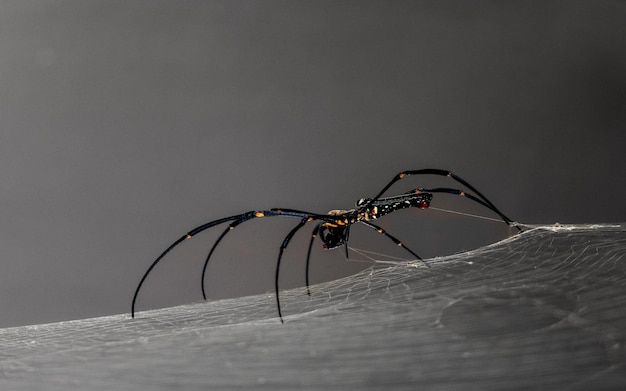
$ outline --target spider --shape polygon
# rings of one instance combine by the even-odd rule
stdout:
[[[519,225],[505,215],[474,187],[452,172],[444,169],[426,169],[403,171],[398,174],[372,198],[362,198],[357,201],[354,209],[344,210],[331,210],[326,215],[291,209],[275,208],[267,210],[255,210],[211,221],[191,230],[179,238],[160,254],[147,269],[136,288],[132,301],[131,315],[134,319],[137,298],[140,290],[147,277],[157,264],[173,249],[186,240],[205,230],[224,223],[231,222],[217,239],[210,250],[204,262],[201,279],[202,295],[206,301],[206,293],[204,283],[208,263],[216,248],[226,234],[242,223],[256,218],[277,216],[299,218],[299,222],[285,237],[279,249],[274,282],[276,302],[279,319],[284,323],[281,308],[278,282],[282,256],[293,236],[307,223],[313,221],[318,222],[313,229],[307,252],[305,280],[309,296],[309,270],[311,250],[316,237],[320,238],[324,249],[333,249],[343,246],[348,259],[348,243],[351,224],[360,223],[380,233],[429,267],[428,263],[399,240],[371,221],[399,210],[413,207],[421,209],[429,208],[434,193],[445,193],[461,196],[471,200],[496,213],[504,223],[521,231]],[[470,190],[472,193],[453,188],[416,188],[400,195],[381,197],[395,182],[412,175],[435,175],[448,177]]]

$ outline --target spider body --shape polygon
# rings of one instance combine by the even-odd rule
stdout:
[[[398,210],[413,207],[424,209],[428,208],[433,195],[420,189],[416,189],[403,195],[388,197],[375,200],[368,198],[361,198],[355,204],[356,209],[346,210],[332,210],[328,212],[328,216],[337,216],[338,218],[333,221],[326,221],[321,224],[319,232],[320,238],[325,249],[334,249],[346,244],[349,232],[349,226],[355,223],[373,220]]]
[[[147,277],[157,264],[174,248],[199,233],[221,224],[230,223],[213,244],[205,260],[201,278],[202,295],[206,299],[204,282],[208,263],[217,247],[226,235],[240,224],[254,218],[269,217],[288,217],[300,219],[299,223],[286,235],[279,249],[275,275],[275,291],[279,318],[283,323],[278,284],[282,256],[293,236],[307,223],[316,221],[309,244],[306,261],[306,286],[309,287],[309,270],[312,245],[319,234],[324,249],[333,249],[343,246],[348,258],[348,244],[351,225],[358,223],[363,224],[383,235],[404,249],[418,260],[423,260],[399,240],[371,221],[399,210],[409,208],[427,209],[435,193],[441,193],[461,196],[479,204],[497,214],[505,224],[516,227],[520,230],[519,226],[506,216],[473,186],[450,171],[438,169],[422,169],[400,172],[373,198],[362,198],[357,201],[354,209],[346,210],[339,209],[330,211],[326,214],[320,214],[299,210],[278,208],[266,210],[255,210],[211,221],[193,229],[178,239],[157,257],[144,274],[136,288],[132,301],[131,314],[134,318],[136,301],[140,290]],[[469,191],[452,188],[422,188],[414,189],[400,195],[381,197],[394,183],[410,175],[435,175],[447,177],[464,186]],[[426,266],[430,267],[426,262],[422,261]]]

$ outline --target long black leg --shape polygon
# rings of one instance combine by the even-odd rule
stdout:
[[[201,282],[202,294],[205,301],[207,299],[206,295],[205,286],[205,277],[208,264],[211,257],[213,253],[217,246],[227,233],[234,229],[237,225],[250,219],[251,218],[244,218],[237,220],[230,224],[222,233],[215,242],[207,256],[203,266],[201,278]]]
[[[384,235],[391,240],[397,245],[403,248],[408,252],[414,256],[428,267],[431,267],[422,258],[410,249],[404,245],[401,241],[385,231],[384,229],[368,221],[359,221],[359,222],[371,228]]]
[[[238,224],[251,219],[267,216],[274,216],[297,217],[307,219],[332,218],[332,216],[314,214],[302,211],[291,210],[271,209],[273,210],[256,211],[252,211],[211,221],[193,229],[178,239],[173,243],[162,253],[152,263],[142,277],[134,293],[131,308],[131,317],[134,318],[136,302],[140,290],[148,276],[158,263],[172,250],[184,241],[210,228],[230,221],[234,221]],[[225,231],[218,239],[218,243],[224,237],[227,231]],[[205,263],[207,264],[210,253]],[[214,245],[212,251],[215,249],[216,245]]]
[[[346,260],[349,260],[349,250],[348,246],[350,230],[350,226],[349,224],[346,226],[344,244],[345,254]]]
[[[174,248],[187,239],[189,239],[198,233],[217,225],[230,221],[239,219],[251,212],[249,212],[242,214],[228,217],[212,221],[197,227],[193,229],[170,245],[149,267],[142,277],[135,291],[132,302],[131,309],[131,317],[134,317],[136,300],[140,290],[147,277],[157,264]]]
[[[436,175],[448,177],[465,186],[476,194],[480,200],[482,200],[487,207],[496,213],[509,225],[510,225],[514,222],[505,215],[490,201],[479,191],[473,186],[466,181],[450,171],[438,169],[423,169],[417,170],[404,171],[396,175],[370,202],[370,204],[381,197],[394,183],[407,176],[416,175]]]
[[[305,217],[288,233],[283,242],[280,248],[277,262],[276,266],[275,279],[275,290],[278,313],[281,323],[285,324],[284,322],[281,309],[279,293],[279,283],[280,267],[282,256],[290,241],[297,231],[301,228],[310,220],[309,217]]]
[[[445,188],[433,188],[429,189],[415,189],[410,192],[419,191],[423,191],[433,193],[444,193],[462,196],[471,200],[490,210],[499,215],[502,220],[509,225],[511,225],[512,221],[491,204],[486,203],[485,201],[477,197],[472,194],[459,189]]]
[[[318,223],[320,224],[317,224],[312,232],[312,234],[309,245],[307,255],[306,261],[306,265],[305,280],[307,289],[307,293],[310,297],[310,285],[309,281],[310,261],[310,257],[313,244],[318,233],[322,225],[322,223]]]

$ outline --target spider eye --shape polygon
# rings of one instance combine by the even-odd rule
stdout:
[[[369,203],[372,200],[369,198],[360,198],[356,203],[356,207],[361,207]]]

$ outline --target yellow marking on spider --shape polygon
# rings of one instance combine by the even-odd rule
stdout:
[[[188,234],[186,235],[186,239],[188,239],[192,238],[192,235]]]
[[[258,211],[254,213],[255,217],[263,217],[265,216],[263,212]]]

